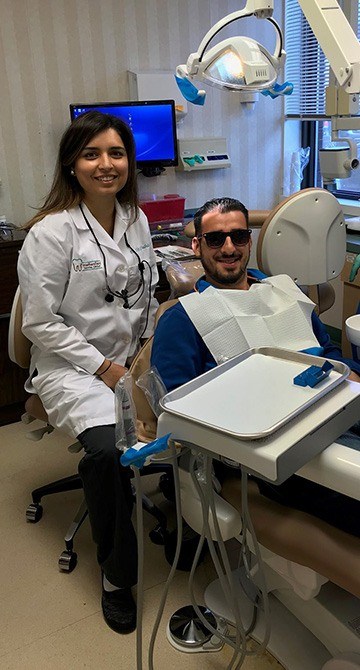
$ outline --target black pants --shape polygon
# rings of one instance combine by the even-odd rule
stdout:
[[[360,538],[360,501],[354,499],[296,475],[292,475],[284,483],[277,485],[254,476],[250,477],[258,483],[260,494],[282,505],[302,511],[317,517],[337,528]],[[241,470],[227,467],[223,462],[213,461],[216,476],[222,484],[226,478],[236,476],[241,477]]]
[[[341,530],[360,538],[360,501],[354,499],[296,475],[293,475],[281,485],[275,485],[256,478],[261,494],[279,503],[311,514],[336,527]]]
[[[113,584],[121,588],[136,585],[137,577],[137,546],[136,535],[131,520],[133,501],[130,480],[130,469],[123,467],[120,463],[120,452],[115,446],[115,425],[104,425],[87,429],[77,437],[86,452],[79,464],[79,474],[82,479],[85,497],[88,509],[93,538],[97,546],[97,554],[98,562],[108,580]]]
[[[259,490],[262,494],[280,503],[309,513],[342,530],[360,538],[360,501],[298,476],[294,475],[278,486],[258,479]],[[335,441],[356,450],[360,450],[360,420]]]

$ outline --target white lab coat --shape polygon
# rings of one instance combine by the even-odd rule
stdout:
[[[141,211],[138,220],[131,225],[130,211],[116,203],[116,214],[113,238],[108,235],[86,207],[82,204],[86,216],[105,254],[108,284],[113,291],[128,290],[130,306],[139,297],[141,290],[131,297],[138,287],[140,276],[137,256],[125,245],[124,232],[130,245],[145,263],[144,270],[145,287],[141,297],[131,309],[124,309],[122,299],[115,297],[114,302],[105,302],[107,292],[103,258],[94,238],[86,223],[79,207],[47,216],[31,228],[21,250],[18,265],[23,311],[23,332],[32,343],[30,377],[25,387],[28,391],[39,395],[49,416],[50,424],[76,436],[88,427],[115,423],[114,393],[94,374],[106,357],[123,366],[139,347],[139,336],[147,337],[152,334],[157,303],[153,296],[158,277],[156,261],[146,216]],[[144,332],[148,312],[148,322]]]

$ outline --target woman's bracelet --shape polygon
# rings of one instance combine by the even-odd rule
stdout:
[[[112,364],[112,361],[110,361],[108,366],[101,372],[100,373],[96,373],[96,375],[100,377],[107,372],[110,368]]]

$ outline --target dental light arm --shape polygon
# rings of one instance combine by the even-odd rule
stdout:
[[[360,45],[348,21],[336,0],[298,0],[298,3],[327,59],[340,86],[344,87],[348,94],[360,92]]]
[[[354,32],[342,10],[336,0],[298,0],[298,3],[327,59],[341,89],[329,86],[326,104],[326,114],[331,117],[331,139],[333,143],[348,143],[350,150],[346,154],[344,162],[336,164],[340,159],[338,154],[334,153],[326,158],[326,151],[323,152],[323,158],[329,161],[329,178],[321,165],[324,181],[330,183],[335,178],[343,178],[351,175],[351,170],[357,168],[359,164],[357,156],[357,144],[350,139],[339,137],[339,130],[360,130],[360,116],[351,116],[351,102],[353,107],[358,106],[358,95],[360,91],[360,44]],[[348,95],[342,95],[341,88]]]
[[[266,10],[264,7],[264,2],[259,0],[248,0],[246,6],[241,10],[232,13],[217,22],[206,34],[200,44],[196,53],[190,55],[188,60],[189,74],[196,74],[197,61],[203,59],[205,51],[210,42],[222,28],[239,19],[249,17],[253,15],[257,18],[266,18],[274,25],[277,31],[276,44],[274,55],[275,58],[279,58],[283,55],[282,46],[282,35],[279,27],[276,22],[272,19],[273,7],[273,1],[266,3]]]

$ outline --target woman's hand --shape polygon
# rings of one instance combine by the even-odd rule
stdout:
[[[99,367],[95,374],[99,376],[106,385],[113,390],[115,389],[115,386],[118,380],[127,372],[127,368],[120,365],[107,359],[105,359],[104,363]]]

